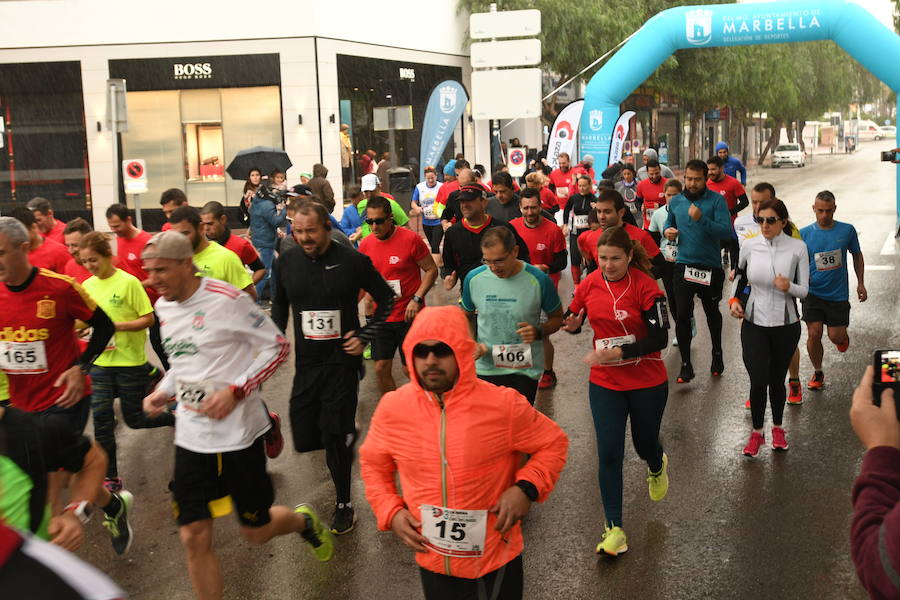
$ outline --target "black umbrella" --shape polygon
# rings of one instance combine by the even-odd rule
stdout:
[[[257,146],[239,151],[226,169],[227,173],[235,180],[247,180],[251,169],[259,169],[263,176],[269,175],[272,171],[279,170],[285,172],[293,165],[285,150],[272,147]]]

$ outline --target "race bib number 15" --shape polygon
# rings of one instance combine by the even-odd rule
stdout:
[[[423,504],[420,508],[421,512],[422,534],[428,541],[426,545],[432,550],[441,555],[455,557],[478,557],[483,554],[487,527],[487,510],[459,510]]]

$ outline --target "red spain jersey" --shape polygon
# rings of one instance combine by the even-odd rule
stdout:
[[[418,262],[430,254],[430,250],[419,235],[404,227],[395,227],[393,234],[387,240],[380,240],[373,234],[364,238],[359,247],[359,251],[370,258],[374,267],[388,283],[396,295],[395,302],[391,313],[385,321],[389,322],[405,322],[405,312],[408,304],[421,286],[421,272]]]
[[[510,224],[514,227],[528,247],[529,257],[532,265],[552,265],[555,254],[566,251],[566,243],[560,227],[554,222],[542,217],[540,223],[537,227],[531,228],[525,224],[524,217],[511,220]],[[560,272],[548,275],[557,287],[560,279]]]
[[[40,268],[24,285],[11,288],[6,284],[0,284],[0,346],[0,365],[9,378],[10,396],[14,406],[30,412],[42,411],[51,407],[65,390],[65,386],[53,387],[61,374],[72,366],[80,355],[74,328],[76,319],[87,321],[92,318],[97,306],[84,289],[71,278]]]

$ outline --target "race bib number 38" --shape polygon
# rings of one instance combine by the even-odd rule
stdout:
[[[487,510],[460,510],[430,505],[421,505],[422,534],[428,541],[426,545],[432,550],[441,555],[455,557],[478,557],[483,554],[487,527]]]
[[[323,340],[340,339],[341,326],[340,311],[336,310],[322,310],[320,311],[301,311],[301,318],[302,322],[301,325],[303,334],[305,338],[313,340]]]
[[[33,342],[0,342],[0,369],[10,374],[21,375],[45,373],[48,371],[45,346],[43,341],[35,341]]]
[[[495,367],[500,368],[525,369],[531,368],[533,364],[531,346],[530,344],[510,344],[506,345],[493,345],[492,352]]]
[[[840,249],[824,252],[819,252],[814,254],[815,263],[817,271],[826,271],[838,269],[842,268],[842,252]]]

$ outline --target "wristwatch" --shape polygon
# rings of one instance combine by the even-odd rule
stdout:
[[[64,508],[63,513],[68,512],[72,512],[79,520],[82,525],[84,525],[90,520],[92,513],[90,504],[86,501],[79,502],[74,502],[69,504]]]
[[[420,296],[416,295],[412,296],[412,300],[421,305],[424,303],[424,298]]]
[[[536,487],[530,482],[526,480],[519,480],[514,484],[521,489],[526,496],[531,502],[535,502],[538,497],[538,491]]]

